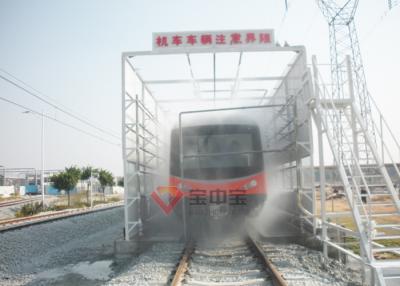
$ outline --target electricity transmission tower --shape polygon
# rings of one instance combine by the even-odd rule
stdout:
[[[399,0],[388,0],[388,7],[390,11],[392,9],[399,4],[400,2]]]
[[[333,0],[318,0],[318,4],[329,25],[330,52],[332,87],[332,96],[336,99],[352,99],[355,105],[359,110],[363,119],[363,128],[367,130],[370,134],[374,135],[374,129],[371,111],[371,105],[360,51],[360,47],[354,19],[358,4],[358,0],[337,1]],[[370,155],[367,149],[364,136],[356,131],[356,126],[353,126],[353,143],[358,157],[363,159],[363,164],[368,164]],[[351,60],[352,82],[349,82],[347,71],[348,65],[345,58],[348,54]],[[342,157],[343,150],[338,150]],[[339,134],[347,131],[345,130],[340,130]],[[342,135],[338,134],[339,139]]]

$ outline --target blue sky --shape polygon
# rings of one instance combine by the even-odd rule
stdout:
[[[66,1],[56,0],[0,0],[0,68],[12,74],[61,104],[90,120],[100,127],[119,134],[121,129],[121,91],[120,56],[122,51],[150,50],[152,32],[176,31],[273,28],[278,41],[305,45],[309,56],[316,54],[321,62],[329,63],[329,49],[327,25],[314,0],[289,0],[290,8],[285,16],[284,0],[245,1],[233,0],[172,1],[164,0],[135,1],[75,0]],[[361,1],[356,19],[369,89],[380,106],[384,111],[396,134],[400,136],[400,127],[397,123],[400,89],[398,83],[398,74],[400,43],[400,6],[387,13],[386,0]],[[122,174],[121,148],[108,144],[47,120],[45,139],[47,169],[64,168],[67,164],[92,165],[109,169],[118,175]],[[22,113],[22,109],[0,101],[0,164],[9,167],[40,167],[40,117]],[[0,79],[0,96],[4,97],[43,112],[93,133],[100,133],[50,108]]]

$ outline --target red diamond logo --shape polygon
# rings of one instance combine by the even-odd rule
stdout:
[[[152,199],[159,205],[166,215],[169,215],[172,211],[173,209],[182,197],[183,193],[175,186],[161,186],[151,193],[151,195]],[[164,195],[167,194],[168,198],[167,202],[161,197]]]

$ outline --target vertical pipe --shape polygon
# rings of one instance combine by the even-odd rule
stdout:
[[[299,200],[301,198],[301,194],[303,190],[302,169],[302,160],[299,154],[298,133],[298,128],[297,107],[297,98],[294,99],[293,108],[293,119],[292,117],[295,132],[294,133],[296,161],[296,187],[297,191],[300,196],[298,196]]]
[[[158,109],[158,105],[156,101],[155,104],[155,118],[156,124],[155,128],[156,132],[156,170],[157,168],[158,172],[162,172],[161,171],[159,167],[159,158],[160,154],[159,145],[159,138],[161,130],[160,130],[159,126]]]
[[[149,130],[146,125],[147,119],[146,121],[145,115],[146,117],[145,106],[145,85],[142,81],[142,87],[140,101],[141,110],[142,114],[141,118],[142,128],[143,133],[142,134],[142,145],[143,165],[142,164],[143,172],[143,181],[142,188],[143,186],[143,191],[140,195],[140,216],[142,223],[146,219],[147,215],[147,207],[143,207],[143,205],[147,205],[147,196],[146,198],[148,186],[147,185],[148,183],[146,178],[147,174],[146,159],[147,161],[146,150],[146,139],[145,141],[146,135],[146,131],[144,130]],[[150,134],[154,136],[156,134]]]
[[[159,174],[164,174],[160,166],[160,155],[161,153],[159,149],[160,149],[160,135],[161,129],[159,125],[160,119],[159,121],[158,108],[158,104],[154,99],[155,105],[155,115],[154,113],[155,119],[155,127],[156,137],[155,135],[156,143],[156,147],[155,145],[156,151],[156,165],[155,169],[158,175]],[[156,184],[158,185],[161,183],[162,177],[158,176],[156,178],[153,174],[154,179],[152,181],[153,184],[152,187],[154,190]],[[149,205],[149,214],[151,217],[151,209]],[[165,139],[165,136],[161,137]],[[169,186],[169,182],[168,180],[168,184]]]
[[[121,74],[122,94],[121,98],[122,104],[121,102],[122,114],[122,124],[121,128],[122,138],[122,155],[123,159],[124,177],[124,217],[125,231],[124,233],[126,242],[130,240],[130,237],[128,232],[129,228],[129,215],[128,208],[129,206],[128,199],[129,181],[127,168],[126,147],[126,131],[125,133],[126,127],[126,111],[125,98],[126,94],[125,83],[125,70],[126,60],[123,54],[121,57]],[[91,194],[93,187],[93,183],[91,180]],[[92,206],[92,193],[91,195],[91,208]],[[92,176],[91,179],[92,181]]]
[[[298,126],[298,120],[297,115],[298,117],[297,108],[297,98],[294,99],[293,108],[293,117],[295,132],[295,145],[296,167],[296,186],[298,197],[297,195],[298,201],[299,199],[298,204],[301,204],[302,194],[304,189],[303,188],[303,176],[302,159],[299,153],[299,149]],[[303,225],[301,225],[301,232],[303,232]]]
[[[358,135],[357,126],[354,109],[351,106],[351,123],[353,142],[353,151],[358,162],[359,160],[359,152]],[[355,101],[354,90],[353,77],[352,73],[351,60],[349,55],[347,55],[346,58],[347,70],[348,76],[348,80],[349,94],[351,102],[354,103]]]
[[[327,239],[327,230],[325,222],[326,222],[326,208],[325,203],[326,199],[325,178],[324,154],[323,145],[323,139],[322,135],[324,131],[322,129],[322,125],[319,117],[317,117],[316,124],[318,132],[318,144],[319,162],[320,184],[320,194],[321,212],[322,230],[323,252],[325,258],[328,258]],[[320,103],[319,87],[318,78],[317,60],[315,56],[312,57],[313,70],[314,74],[315,94],[315,99],[318,107]]]
[[[217,54],[213,53],[213,88],[214,94],[213,101],[215,107],[216,93],[216,55]]]
[[[384,154],[384,147],[383,130],[383,117],[381,113],[380,116],[380,129],[381,145],[381,156],[383,165],[385,163]]]
[[[136,111],[135,116],[135,140],[136,164],[135,168],[136,186],[135,196],[138,201],[139,202],[135,205],[140,207],[139,208],[139,212],[138,210],[134,210],[135,218],[134,216],[135,221],[139,221],[139,224],[141,224],[140,218],[141,218],[140,212],[141,200],[141,195],[140,168],[140,161],[139,130],[139,96],[136,92],[135,97],[135,107]],[[139,225],[139,228],[141,228],[141,225]],[[131,206],[135,207],[134,205]]]
[[[185,242],[187,239],[187,228],[186,207],[186,197],[184,181],[184,174],[183,159],[184,161],[183,152],[183,145],[182,118],[182,113],[180,113],[179,116],[179,142],[180,162],[180,171],[181,191],[184,193],[182,201],[182,208],[183,226],[184,236]]]
[[[312,220],[313,218],[313,234],[316,235],[317,220],[316,219],[316,198],[315,181],[314,160],[314,151],[313,136],[312,127],[311,114],[309,114],[308,123],[307,123],[309,131],[309,147],[310,157],[311,181],[312,201],[312,207],[311,211],[313,215]],[[310,78],[310,70],[308,70],[308,75]],[[310,81],[311,83],[311,78]]]

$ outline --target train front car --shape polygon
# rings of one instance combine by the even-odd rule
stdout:
[[[199,218],[203,220],[210,218],[214,220],[228,220],[242,219],[259,212],[266,198],[266,182],[262,149],[259,127],[255,124],[214,124],[186,126],[182,128],[183,158],[181,167],[180,148],[180,128],[172,129],[171,140],[170,184],[181,190],[186,198],[186,213],[190,220],[194,221]],[[182,208],[177,208],[177,213],[182,216]]]

